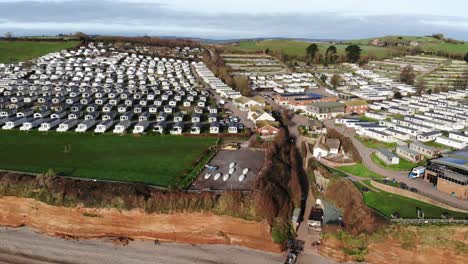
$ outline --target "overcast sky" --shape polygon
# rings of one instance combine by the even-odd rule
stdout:
[[[172,36],[210,38],[215,39],[269,37],[282,37],[324,39],[345,39],[392,35],[425,35],[441,32],[458,39],[468,40],[468,0],[342,0],[289,0],[285,1],[265,0],[232,0],[228,1],[200,0],[28,0],[0,0],[0,33],[10,31],[17,35],[45,35],[81,31],[91,34]]]

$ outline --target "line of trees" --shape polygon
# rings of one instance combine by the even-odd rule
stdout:
[[[330,64],[336,63],[340,57],[337,54],[338,50],[337,50],[336,46],[332,45],[327,48],[324,56],[319,53],[319,46],[315,43],[311,43],[306,49],[306,53],[308,62],[312,62]],[[357,45],[350,45],[345,49],[346,57],[341,60],[355,63],[360,61],[361,57],[362,49]]]

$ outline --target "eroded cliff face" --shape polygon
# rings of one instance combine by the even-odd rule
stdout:
[[[0,198],[0,225],[13,227],[28,226],[42,233],[55,236],[68,236],[78,238],[125,237],[135,239],[142,239],[167,241],[202,244],[229,244],[245,246],[250,248],[274,252],[280,252],[280,247],[271,240],[270,226],[267,222],[247,221],[242,219],[226,216],[221,216],[209,213],[181,213],[167,214],[147,213],[138,209],[127,211],[112,209],[102,209],[78,207],[71,208],[67,207],[51,206],[33,199],[5,196]]]
[[[466,263],[468,259],[468,227],[460,226],[393,226],[378,231],[377,233],[355,237],[338,235],[338,233],[329,233],[323,240],[319,250],[320,254],[342,262],[360,260],[368,263],[389,264],[399,263],[418,264],[442,264],[449,263],[459,264]]]

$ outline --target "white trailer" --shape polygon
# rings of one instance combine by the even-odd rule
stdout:
[[[30,119],[23,123],[21,127],[20,128],[21,131],[28,131],[39,126],[43,121],[43,119],[41,118],[32,118],[34,119]]]
[[[73,128],[78,125],[79,121],[80,120],[74,119],[68,119],[59,125],[57,132],[65,132]]]
[[[86,132],[88,130],[96,124],[96,120],[92,119],[88,119],[90,120],[86,120],[79,124],[78,123],[78,127],[75,130],[75,132],[82,133]]]
[[[105,120],[100,123],[99,123],[94,131],[96,133],[103,133],[107,131],[107,130],[111,128],[114,123],[114,121],[110,119],[106,120]]]
[[[6,122],[5,125],[1,128],[4,130],[9,130],[19,126],[20,125],[27,120],[25,117],[16,117]]]
[[[157,123],[154,127],[153,132],[154,132],[158,133],[163,134],[167,127],[167,122],[165,121],[161,121]]]
[[[121,134],[125,132],[130,126],[131,125],[131,121],[129,120],[124,120],[120,122],[115,126],[115,127],[113,131],[114,134]]]
[[[150,123],[148,122],[150,121],[145,120],[143,121],[138,122],[138,124],[134,127],[133,132],[133,134],[140,134],[144,132],[148,127]]]
[[[57,118],[51,118],[41,123],[41,125],[38,130],[42,132],[45,132],[50,130],[56,127],[61,123],[61,119]]]

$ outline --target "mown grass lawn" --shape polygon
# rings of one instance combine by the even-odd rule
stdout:
[[[369,138],[366,137],[356,136],[357,139],[363,143],[366,147],[371,148],[377,149],[380,148],[395,148],[397,145],[397,143],[390,143],[384,142]]]
[[[122,136],[109,134],[101,135],[67,133],[63,134],[55,133],[42,134],[38,132],[0,131],[0,169],[28,172],[43,173],[52,168],[58,175],[97,179],[142,183],[166,187],[171,186],[186,187],[187,183],[183,176],[189,174],[195,161],[197,161],[208,148],[216,144],[216,139],[207,137],[203,138],[174,136],[165,135],[161,136]]]
[[[345,172],[359,177],[366,178],[384,178],[383,176],[378,174],[374,172],[369,170],[366,166],[361,163],[357,163],[359,164],[348,166],[344,166],[338,167],[338,169]]]
[[[389,170],[400,171],[409,171],[413,168],[418,166],[425,165],[425,161],[418,163],[412,163],[407,160],[403,158],[398,159],[400,160],[399,164],[396,164],[388,165],[381,160],[375,153],[372,153],[371,156],[373,162],[381,167]]]
[[[0,41],[0,63],[11,63],[22,62],[45,55],[47,53],[59,51],[65,49],[72,48],[78,45],[78,41],[57,42],[37,41]]]
[[[446,209],[405,197],[397,195],[382,191],[377,192],[370,190],[366,192],[363,192],[363,197],[366,204],[370,207],[376,210],[384,215],[389,218],[390,218],[393,213],[398,212],[402,218],[417,218],[417,209],[415,208],[419,208],[424,212],[425,218],[440,219],[442,214],[445,212],[456,218],[464,218],[468,217],[468,214],[457,212],[450,211]]]
[[[425,142],[424,144],[428,146],[434,147],[440,149],[444,149],[452,151],[456,150],[457,149],[441,144],[434,141],[429,141],[431,142]]]

